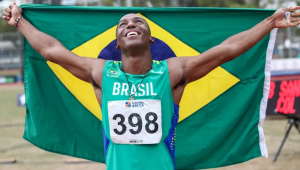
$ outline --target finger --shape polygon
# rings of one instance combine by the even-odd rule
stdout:
[[[13,3],[9,5],[9,8],[12,9],[14,5]]]
[[[292,12],[300,9],[300,6],[295,6],[297,7],[294,7],[290,9]]]
[[[7,21],[11,20],[10,19],[10,17],[3,16],[2,18]]]
[[[4,16],[10,17],[11,14],[4,11],[3,13],[3,17]]]
[[[291,13],[292,18],[293,17],[297,17],[300,16],[300,12],[294,12],[296,13]]]
[[[294,23],[290,23],[289,26],[290,27],[295,27],[299,25],[300,23],[300,22],[292,22]]]
[[[291,22],[296,22],[300,21],[300,18],[296,18],[292,17],[291,20]]]
[[[289,6],[284,10],[292,12],[300,9],[300,6],[292,7]]]
[[[19,7],[15,4],[13,4],[13,8],[15,7]]]
[[[5,12],[10,13],[11,13],[11,9],[10,8],[6,8],[5,11]]]

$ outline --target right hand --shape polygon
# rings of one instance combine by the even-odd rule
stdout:
[[[8,24],[12,26],[14,26],[14,25],[16,18],[17,18],[22,15],[22,9],[17,6],[16,3],[17,2],[13,2],[8,8],[5,8],[5,12],[4,10],[2,18],[7,21]]]

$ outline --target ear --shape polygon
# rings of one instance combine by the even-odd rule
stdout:
[[[120,48],[117,42],[116,43],[116,50],[120,49]]]
[[[150,36],[150,43],[155,43],[155,42],[152,36]]]

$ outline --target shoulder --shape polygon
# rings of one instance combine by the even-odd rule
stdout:
[[[121,61],[107,60],[99,58],[95,60],[94,60],[92,64],[95,69],[95,70],[100,71],[98,70],[104,71],[102,70],[106,67],[117,65],[119,65],[117,64]]]
[[[91,61],[92,69],[92,71],[93,83],[98,84],[100,86],[102,82],[103,73],[105,66],[105,65],[109,63],[109,60],[101,59],[97,58],[99,59],[95,59]]]
[[[186,57],[173,57],[166,60],[166,61],[168,68],[169,77],[171,85],[172,88],[177,87],[178,83],[180,83],[182,81],[183,75],[183,65]]]

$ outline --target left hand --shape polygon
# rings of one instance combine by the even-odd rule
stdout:
[[[277,28],[285,28],[298,26],[300,23],[300,18],[297,17],[300,16],[300,12],[294,12],[299,9],[300,9],[300,6],[296,6],[298,7],[290,7],[283,9],[285,8],[282,8],[278,10],[271,16],[274,22],[274,27]],[[285,17],[285,12],[288,11],[290,12],[289,23],[287,23],[287,21]]]

